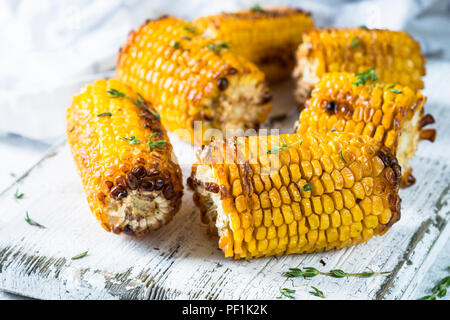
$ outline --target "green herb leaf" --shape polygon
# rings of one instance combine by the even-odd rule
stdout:
[[[88,251],[86,251],[84,252],[79,254],[71,258],[71,260],[76,260],[86,257],[88,253]]]
[[[447,294],[447,289],[450,285],[450,276],[448,276],[439,281],[439,282],[436,286],[432,288],[432,290],[433,294],[429,296],[425,296],[419,299],[420,300],[434,300],[438,297],[442,298],[443,297]]]
[[[313,295],[321,298],[325,298],[325,297],[322,291],[321,291],[315,287],[313,286],[310,287],[315,291],[309,291],[309,293]]]
[[[110,89],[106,91],[113,97],[111,98],[127,97],[127,95],[115,89]]]
[[[193,39],[191,37],[184,35],[182,35],[181,38],[187,40],[191,41]]]
[[[387,88],[387,90],[393,93],[397,94],[401,94],[402,92],[402,91],[395,89],[394,88],[395,84],[393,84]]]
[[[121,137],[122,139],[127,141],[131,144],[133,145],[137,145],[141,143],[141,140],[136,139],[135,136],[131,136],[130,138],[122,137]]]
[[[33,226],[35,226],[40,228],[44,228],[46,227],[38,223],[29,217],[29,214],[27,210],[26,212],[25,221],[29,224]]]
[[[347,276],[347,274],[343,271],[339,269],[334,269],[336,270],[330,270],[330,272],[334,277],[338,278],[342,278]]]
[[[277,154],[284,150],[297,144],[301,144],[300,145],[303,143],[303,139],[299,140],[296,142],[290,145],[286,144],[285,140],[281,137],[283,143],[279,146],[272,144],[272,148],[266,152],[268,153],[266,154]]]
[[[228,49],[229,47],[229,43],[227,42],[221,42],[217,43],[211,43],[207,44],[207,48],[216,53],[217,54],[219,54],[222,49]]]
[[[110,112],[106,112],[104,113],[98,114],[97,116],[99,117],[112,116],[112,113]]]
[[[362,25],[358,27],[364,29],[366,30],[370,30],[369,29],[366,25]]]
[[[336,130],[338,129],[335,128],[331,129],[331,132],[336,132]]]
[[[340,154],[341,157],[345,164],[346,163],[347,163],[343,156],[342,150],[341,149]]]
[[[352,82],[354,83],[352,84],[356,86],[363,85],[368,81],[376,81],[379,79],[378,78],[375,72],[375,68],[373,67],[370,68],[360,73],[355,74],[358,78],[356,82]]]
[[[265,12],[262,7],[258,4],[253,5],[251,8],[250,6],[250,11],[257,12]]]
[[[176,49],[180,48],[179,47],[179,42],[178,41],[174,41],[172,44],[172,47]]]
[[[277,299],[281,299],[283,296],[292,299],[294,299],[294,296],[292,296],[296,291],[296,290],[285,288],[281,288],[279,289],[281,296],[277,297]]]
[[[14,195],[15,199],[22,199],[24,197],[24,193],[19,193],[19,191],[17,188],[16,191]]]
[[[149,140],[147,144],[150,148],[151,152],[152,151],[156,148],[162,150],[164,149],[164,144],[167,142],[164,140],[158,140],[152,141],[152,139],[156,136],[156,132],[154,132],[149,138]]]
[[[355,39],[354,37],[351,43],[352,46],[355,50],[358,46],[359,40],[360,39],[359,37],[355,37]]]
[[[309,184],[305,184],[301,189],[304,191],[309,191],[313,189],[314,187],[314,186],[308,183]]]
[[[184,27],[185,30],[191,32],[191,33],[195,34],[195,28],[193,26],[189,25],[188,25]]]

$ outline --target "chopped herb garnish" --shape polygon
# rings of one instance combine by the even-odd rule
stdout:
[[[126,97],[127,97],[127,95],[115,89],[110,89],[107,91],[113,98]]]
[[[11,172],[10,175],[10,176],[14,178],[17,177],[15,173]]]
[[[192,40],[192,38],[188,36],[184,35],[182,35],[181,38],[186,40],[190,40],[188,41]]]
[[[363,85],[368,81],[377,81],[378,79],[378,78],[375,72],[375,68],[372,67],[360,73],[355,74],[358,78],[356,82],[352,82],[354,83],[352,84],[356,86]]]
[[[192,26],[188,25],[184,27],[184,29],[192,33],[195,33],[195,28]]]
[[[345,164],[346,163],[347,163],[343,156],[342,150],[341,149],[340,154],[341,157]]]
[[[395,84],[393,84],[387,88],[387,90],[393,93],[397,94],[401,94],[402,92],[402,91],[395,89],[394,88]]]
[[[351,43],[352,47],[356,49],[358,47],[359,39],[360,39],[359,37],[355,37],[355,39],[354,37]]]
[[[121,137],[122,139],[127,141],[131,144],[133,145],[137,145],[141,143],[141,140],[136,139],[135,136],[131,136],[130,138],[122,137]]]
[[[321,298],[325,298],[325,297],[322,291],[321,291],[315,287],[313,286],[310,287],[315,291],[309,291],[309,293],[313,295]]]
[[[177,41],[175,41],[172,43],[172,47],[176,49],[179,48],[179,42]]]
[[[253,5],[251,8],[250,6],[250,11],[257,12],[265,12],[262,7],[258,4]]]
[[[152,133],[147,144],[150,148],[151,152],[152,151],[156,148],[157,148],[161,150],[165,149],[164,148],[164,144],[167,142],[163,140],[158,140],[152,141],[152,139],[156,136],[156,132],[154,133]]]
[[[289,270],[282,275],[289,278],[298,277],[306,277],[304,278],[313,277],[319,275],[323,275],[332,277],[336,278],[351,277],[358,277],[365,278],[384,274],[388,274],[391,272],[375,272],[371,270],[369,271],[358,273],[347,273],[342,270],[338,269],[331,270],[328,272],[322,272],[312,267],[304,267],[302,271],[300,268],[289,268]]]
[[[366,30],[370,30],[369,29],[366,25],[362,25],[358,27],[364,29]]]
[[[281,299],[283,296],[292,299],[294,299],[294,296],[292,296],[296,291],[296,290],[285,288],[281,288],[279,289],[281,296],[277,297],[277,299]]]
[[[104,113],[98,114],[97,116],[99,117],[112,116],[112,113],[110,112],[106,112]]]
[[[431,290],[433,294],[431,295],[425,296],[419,299],[420,300],[436,300],[437,297],[441,298],[445,296],[447,293],[447,289],[450,285],[450,276],[448,276],[444,278],[434,287]],[[446,268],[450,270],[450,266]]]
[[[331,132],[336,132],[336,130],[338,129],[335,128],[331,129]]]
[[[76,260],[86,257],[88,253],[88,251],[86,251],[82,253],[75,256],[70,259],[72,260]]]
[[[27,210],[26,212],[25,221],[29,224],[33,226],[35,226],[40,228],[44,228],[46,227],[38,223],[29,217],[29,214]]]
[[[222,42],[218,43],[209,43],[206,47],[217,54],[220,53],[221,49],[225,49],[229,48],[229,46],[228,42]]]
[[[272,144],[272,149],[267,151],[267,154],[277,154],[286,149],[300,143],[300,145],[302,144],[303,140],[303,139],[300,140],[290,145],[287,144],[283,138],[282,136],[281,138],[283,142],[280,147],[279,146]]]
[[[314,186],[310,184],[306,184],[300,189],[304,191],[309,191],[313,189],[314,187]]]
[[[137,99],[131,97],[115,89],[111,89],[107,91],[112,97],[113,98],[127,98],[133,101],[134,104],[139,107],[146,107],[149,112],[156,118],[159,119],[160,115],[156,112],[147,106],[145,100],[142,96],[141,94],[137,93],[137,94],[139,98]],[[113,114],[104,113],[106,114],[98,115],[99,116],[104,116],[111,115]]]
[[[14,195],[15,199],[22,199],[24,197],[24,193],[19,193],[19,191],[17,188],[16,191]]]

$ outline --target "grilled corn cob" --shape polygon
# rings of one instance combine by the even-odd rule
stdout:
[[[265,73],[268,80],[272,82],[278,81],[289,77],[295,64],[295,51],[301,42],[303,31],[313,27],[314,22],[310,14],[299,9],[282,7],[278,8],[262,9],[256,6],[251,9],[232,13],[222,13],[217,15],[198,18],[193,21],[193,25],[203,32],[205,36],[220,39],[224,41],[229,41],[231,50],[255,63]]]
[[[193,142],[195,121],[201,121],[203,135],[209,129],[219,129],[223,132],[227,129],[255,129],[266,119],[271,107],[270,101],[271,97],[264,79],[264,74],[252,63],[232,53],[228,48],[229,44],[223,41],[207,39],[199,35],[195,27],[182,20],[170,17],[162,17],[156,20],[148,21],[136,31],[130,33],[127,43],[121,50],[117,66],[117,77],[128,84],[154,105],[161,116],[162,121],[168,130],[173,131],[186,140]],[[203,137],[202,141],[207,141],[210,137]]]
[[[79,95],[76,95],[67,111],[67,138],[80,175],[90,208],[105,230],[117,233],[123,232],[129,235],[141,235],[156,229],[170,221],[180,207],[183,191],[181,170],[172,151],[172,147],[156,112],[148,108],[144,101],[132,91],[129,87],[117,80],[99,80],[84,87]]]
[[[326,132],[333,130],[357,133],[370,136],[392,150],[398,159],[403,173],[402,186],[408,186],[414,183],[415,179],[412,175],[412,169],[409,164],[409,159],[414,156],[419,141],[425,139],[434,141],[437,132],[433,129],[422,129],[426,125],[435,122],[430,114],[424,115],[424,105],[427,98],[418,91],[414,91],[408,87],[367,79],[376,74],[370,69],[364,73],[357,75],[349,73],[333,73],[325,74],[317,84],[300,115],[298,132],[303,134],[311,131]]]
[[[361,72],[373,66],[380,80],[407,86],[414,90],[422,89],[424,86],[421,78],[425,73],[425,59],[422,55],[420,45],[408,33],[385,30],[371,30],[364,28],[355,28],[351,29],[314,29],[307,32],[303,35],[303,42],[297,50],[297,64],[294,71],[294,76],[297,80],[296,98],[301,106],[309,96],[315,83],[327,72]]]
[[[244,137],[225,143],[218,141],[204,147],[188,181],[189,186],[194,190],[194,201],[200,209],[203,222],[209,224],[211,230],[219,234],[219,246],[224,252],[226,257],[247,258],[296,253],[306,253],[329,250],[364,242],[374,235],[383,235],[400,217],[400,200],[398,193],[401,170],[390,150],[369,137],[346,133],[313,134],[309,135],[294,134],[264,137]]]

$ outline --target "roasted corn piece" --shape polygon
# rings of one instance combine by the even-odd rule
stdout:
[[[90,208],[105,230],[117,233],[123,232],[129,235],[142,235],[158,228],[170,221],[180,207],[183,190],[181,170],[172,151],[172,147],[156,112],[148,107],[141,97],[135,94],[129,87],[117,80],[98,80],[92,84],[86,85],[79,94],[74,97],[71,105],[67,111],[67,139],[80,175]]]
[[[400,200],[398,193],[401,169],[390,150],[369,137],[348,133],[314,134],[308,135],[293,134],[263,137],[244,137],[226,142],[215,141],[204,147],[199,156],[199,162],[194,165],[188,183],[194,191],[194,201],[200,209],[203,222],[209,224],[211,230],[217,229],[219,237],[219,246],[224,252],[226,257],[247,258],[296,253],[307,253],[335,249],[364,242],[375,235],[383,235],[400,217]]]
[[[168,130],[173,131],[186,140],[193,142],[195,122],[200,120],[203,136],[201,141],[208,141],[210,137],[205,137],[208,129],[219,129],[223,132],[227,129],[256,129],[267,117],[271,107],[271,97],[264,79],[264,75],[253,63],[231,52],[227,42],[202,37],[192,25],[182,20],[170,17],[162,17],[152,21],[148,21],[136,31],[130,33],[126,45],[121,49],[117,66],[117,77],[128,84],[146,99],[152,103],[161,115],[162,122]]]
[[[426,125],[435,122],[430,114],[424,115],[424,106],[426,98],[422,93],[404,86],[376,81],[376,74],[371,68],[358,75],[347,73],[326,73],[316,85],[311,97],[305,104],[305,108],[300,115],[298,132],[304,134],[311,131],[326,132],[332,130],[357,133],[370,136],[381,142],[395,153],[403,172],[402,185],[407,186],[413,184],[415,180],[412,174],[412,169],[409,164],[409,159],[414,156],[419,141],[425,139],[434,141],[436,133],[434,129],[422,129]]]
[[[373,66],[380,80],[407,86],[414,90],[422,89],[424,87],[422,77],[425,73],[425,59],[422,55],[420,45],[408,33],[395,31],[369,29],[363,27],[350,29],[313,29],[303,34],[303,42],[299,47],[296,54],[297,62],[294,72],[294,76],[297,80],[297,88],[295,94],[297,100],[301,106],[309,96],[314,85],[326,72],[346,72],[359,73]]]
[[[223,13],[216,15],[199,18],[193,21],[193,25],[201,31],[205,36],[219,39],[229,42],[231,50],[255,63],[265,73],[268,80],[272,82],[278,81],[289,77],[295,64],[295,51],[302,40],[302,35],[305,30],[313,27],[314,22],[310,14],[299,9],[285,7],[265,9],[255,6],[250,9],[233,13]]]

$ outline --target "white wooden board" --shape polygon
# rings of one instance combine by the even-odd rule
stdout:
[[[279,296],[279,287],[294,288],[296,299],[316,299],[308,293],[312,284],[321,289],[329,299],[383,299],[416,298],[410,295],[420,282],[423,274],[446,243],[450,233],[450,137],[446,133],[450,124],[450,94],[446,77],[450,72],[449,64],[429,63],[425,94],[430,98],[425,108],[437,118],[438,139],[434,144],[422,142],[413,163],[417,185],[402,191],[402,217],[385,236],[373,239],[362,245],[341,250],[317,254],[262,258],[249,261],[237,261],[225,259],[217,247],[217,239],[207,235],[192,201],[192,192],[185,190],[182,209],[170,224],[154,233],[139,239],[107,233],[99,225],[89,210],[67,145],[63,143],[58,146],[8,189],[0,194],[0,289],[31,297],[48,299],[272,299]],[[290,280],[281,276],[288,268],[311,266],[324,270],[339,268],[349,272],[361,272],[369,268],[376,271],[393,271],[390,275],[364,279],[356,278],[339,279],[324,277]],[[280,127],[287,133],[297,116],[291,97],[292,82],[276,88],[273,115],[288,114],[285,122],[272,122],[271,127]],[[172,135],[171,139],[181,163],[185,181],[190,172],[193,156],[189,146]],[[33,219],[47,227],[42,229],[30,226],[24,220],[26,209]],[[88,250],[90,254],[81,260],[71,260],[71,257]],[[13,196],[17,188],[26,195],[22,200],[16,200]]]

